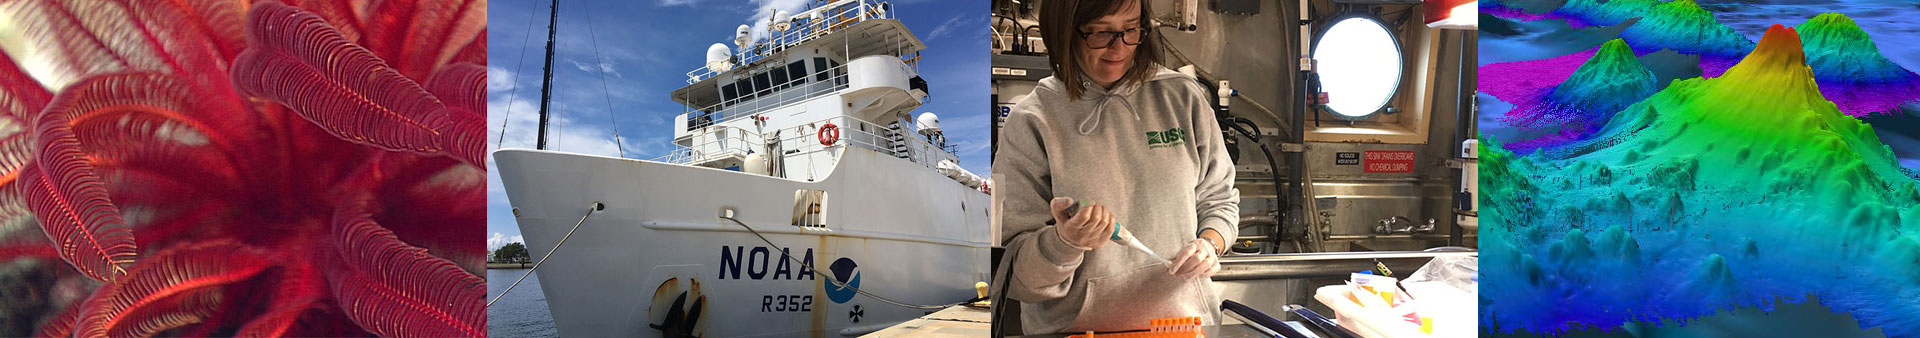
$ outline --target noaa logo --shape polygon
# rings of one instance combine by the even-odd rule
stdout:
[[[829,269],[834,279],[845,283],[845,288],[830,282],[822,284],[829,299],[836,303],[844,303],[851,300],[855,295],[860,285],[860,276],[856,270],[857,264],[849,258],[839,258],[830,265]]]

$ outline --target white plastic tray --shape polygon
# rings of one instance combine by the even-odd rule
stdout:
[[[1416,325],[1399,325],[1405,322],[1390,314],[1369,311],[1348,298],[1349,290],[1347,285],[1331,285],[1318,288],[1315,293],[1315,299],[1333,310],[1336,323],[1365,337],[1374,338],[1476,337],[1477,333],[1477,300],[1469,293],[1438,283],[1403,283],[1409,292],[1417,297],[1416,309],[1420,314],[1434,318],[1434,334],[1422,333]]]

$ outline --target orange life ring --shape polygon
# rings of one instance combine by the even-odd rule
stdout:
[[[817,137],[823,146],[832,146],[840,137],[840,133],[838,127],[832,123],[828,123],[819,129]]]

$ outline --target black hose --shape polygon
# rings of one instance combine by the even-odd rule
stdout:
[[[1276,191],[1276,198],[1281,206],[1289,205],[1288,193],[1281,193],[1281,180],[1278,172],[1279,168],[1269,146],[1260,140],[1259,135],[1241,126],[1243,124],[1259,128],[1249,119],[1235,117],[1227,127],[1251,140],[1258,146],[1269,163],[1270,167],[1269,173]],[[1282,225],[1278,225],[1273,233],[1274,238],[1278,238],[1285,233]],[[1287,213],[1286,208],[1280,208],[1282,215]]]
[[[1276,191],[1276,198],[1281,206],[1288,205],[1289,198],[1284,194],[1279,193],[1281,181],[1278,172],[1279,168],[1268,146],[1262,143],[1257,143],[1264,156],[1266,156],[1270,166],[1269,174],[1273,180],[1273,184]],[[1274,234],[1277,236],[1285,234],[1284,225],[1276,227]],[[1286,213],[1285,208],[1280,208],[1282,215]]]

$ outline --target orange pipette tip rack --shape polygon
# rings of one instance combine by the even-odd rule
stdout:
[[[1150,328],[1146,331],[1124,332],[1120,333],[1100,334],[1093,332],[1069,336],[1069,338],[1189,338],[1205,337],[1204,330],[1201,329],[1202,321],[1200,317],[1174,317],[1172,318],[1158,318],[1150,320]]]

